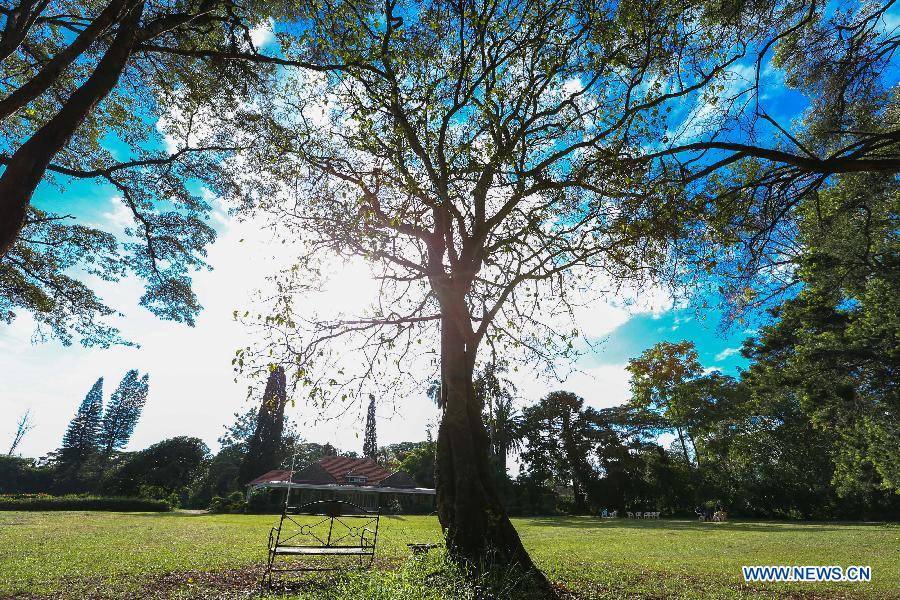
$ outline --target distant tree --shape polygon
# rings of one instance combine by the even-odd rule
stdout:
[[[369,404],[365,429],[365,436],[363,448],[363,455],[368,458],[377,458],[378,451],[376,435],[376,427],[375,410],[376,412],[375,397],[373,394],[369,394]]]
[[[335,447],[328,442],[324,445],[323,450],[323,456],[338,456],[339,452]]]
[[[101,376],[92,387],[80,405],[65,434],[58,452],[58,462],[64,467],[77,467],[84,463],[86,459],[98,451],[98,435],[100,430],[103,406],[103,379]]]
[[[241,465],[239,477],[239,483],[243,485],[262,474],[279,466],[281,462],[282,444],[282,437],[284,426],[284,412],[287,400],[286,391],[286,381],[284,369],[279,366],[270,372],[262,401],[257,414],[256,426],[252,435],[247,443],[247,452]]]
[[[111,397],[104,412],[98,439],[100,451],[107,455],[126,446],[131,436],[144,407],[149,389],[149,374],[140,377],[136,368],[128,371]]]
[[[413,448],[406,452],[399,465],[399,469],[411,476],[418,485],[430,488],[434,487],[435,454],[436,446],[434,441],[419,443]]]
[[[17,456],[6,456],[0,455],[0,494],[27,493],[45,493],[53,489],[53,478],[55,474],[53,467],[48,465],[39,465],[37,459],[30,459]]]
[[[255,432],[259,413],[259,408],[250,408],[242,413],[234,413],[234,422],[225,426],[225,432],[218,439],[220,450],[209,463],[203,474],[192,486],[189,497],[189,506],[197,508],[207,508],[213,496],[225,497],[236,491],[241,491],[241,484],[239,478],[241,466],[245,461],[249,443]],[[300,436],[294,424],[285,416],[283,427],[282,442],[278,457],[279,463],[272,467],[286,469],[291,468],[292,460],[296,455],[297,466],[305,466],[311,456],[313,462],[322,456],[322,446],[317,444],[307,444]]]
[[[330,452],[334,451],[333,447],[311,442],[307,442],[297,436],[286,449],[287,450],[282,460],[281,468],[288,469],[293,465],[297,470],[304,468],[318,461]]]
[[[225,431],[217,440],[221,447],[240,445],[246,446],[255,431],[259,409],[255,407],[251,407],[242,413],[233,413],[234,422],[229,425],[225,425]]]
[[[7,455],[12,456],[19,444],[27,433],[34,428],[34,425],[31,418],[31,410],[27,409],[17,423],[16,430],[9,450]]]
[[[483,408],[483,416],[490,442],[490,451],[501,473],[506,476],[508,454],[521,448],[520,417],[513,406],[513,399],[516,389],[513,383],[501,376],[506,370],[504,365],[491,361],[482,368],[473,379],[475,397]]]
[[[632,404],[663,417],[676,433],[686,464],[694,464],[692,456],[696,458],[696,447],[693,452],[689,451],[688,444],[694,445],[687,429],[691,409],[685,389],[685,383],[702,375],[702,369],[694,344],[688,341],[678,343],[662,342],[645,351],[637,358],[630,360],[627,368],[631,374]]]
[[[167,498],[176,493],[186,492],[189,487],[201,473],[209,458],[209,449],[203,441],[197,438],[180,436],[161,441],[145,449],[127,456],[120,466],[105,475],[101,484],[101,491],[106,494],[125,495],[139,495],[151,497]]]
[[[589,462],[594,442],[594,434],[591,423],[582,409],[584,400],[571,392],[554,391],[543,398],[536,404],[523,409],[522,429],[524,448],[520,458],[530,479],[545,483],[552,488],[558,485],[572,485],[576,512],[582,513],[588,510],[587,495],[593,491],[592,481],[597,478]]]
[[[214,496],[226,497],[233,492],[241,490],[238,481],[239,470],[245,454],[245,447],[241,444],[234,444],[223,447],[207,464],[202,473],[191,487],[188,503],[191,508],[207,508]]]
[[[387,469],[396,469],[408,453],[420,447],[424,442],[401,442],[382,446],[378,450],[376,461]]]

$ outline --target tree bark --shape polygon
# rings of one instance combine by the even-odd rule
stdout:
[[[475,396],[472,380],[476,348],[467,346],[463,333],[452,320],[446,316],[442,319],[441,352],[442,394],[446,402],[437,440],[435,473],[438,516],[447,538],[448,549],[452,556],[477,573],[497,565],[516,566],[532,575],[534,583],[548,595],[552,594],[550,585],[533,563],[510,520],[496,492],[491,475],[489,457],[490,440],[481,415],[482,408]]]
[[[24,225],[30,200],[52,159],[65,145],[97,104],[109,94],[117,83],[134,48],[139,20],[144,10],[144,2],[139,2],[122,20],[115,38],[91,75],[70,97],[59,112],[30,138],[12,155],[0,180],[0,259],[11,249]]]
[[[693,471],[693,463],[690,459],[686,444],[684,437],[683,431],[681,427],[676,427],[676,429],[682,449],[684,458],[689,469],[689,470]]]
[[[22,0],[18,6],[9,11],[6,15],[6,22],[0,38],[0,61],[4,60],[16,50],[24,40],[36,20],[49,3],[49,0],[41,0],[37,3],[33,0]]]

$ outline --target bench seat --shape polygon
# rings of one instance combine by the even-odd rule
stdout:
[[[369,555],[374,554],[374,548],[352,547],[329,547],[325,546],[319,547],[302,547],[279,546],[273,549],[274,555]]]

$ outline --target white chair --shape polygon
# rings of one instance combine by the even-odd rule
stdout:
[[[615,510],[611,512],[609,516],[611,518],[617,518],[617,510]]]
[[[627,518],[634,518],[634,516],[635,516],[633,512],[628,511],[627,514]]]
[[[643,518],[642,516],[642,512],[635,512],[635,518],[639,519]]]

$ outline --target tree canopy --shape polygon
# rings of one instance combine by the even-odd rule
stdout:
[[[531,565],[490,484],[486,455],[490,443],[472,383],[480,346],[553,369],[577,351],[577,329],[566,322],[580,304],[623,286],[691,279],[706,272],[720,274],[732,284],[769,267],[758,258],[793,226],[798,199],[830,186],[834,174],[897,169],[896,132],[889,126],[850,129],[891,113],[893,100],[877,70],[894,52],[893,37],[881,27],[882,4],[844,12],[813,3],[628,2],[600,5],[560,0],[543,4],[516,0],[473,3],[386,2],[382,5],[350,1],[302,14],[282,38],[286,57],[318,66],[321,76],[284,77],[269,110],[288,184],[258,203],[289,236],[301,235],[297,264],[279,282],[275,309],[261,321],[271,341],[257,353],[242,351],[237,359],[263,369],[272,361],[292,366],[297,380],[315,400],[346,399],[366,379],[398,392],[398,379],[408,379],[422,342],[438,348],[443,414],[437,445],[438,511],[453,553],[475,560],[486,547],[500,548],[503,559]],[[370,311],[338,319],[295,312],[295,296],[315,287],[328,271],[327,256],[365,259],[381,287]],[[805,122],[786,126],[768,114],[759,82],[771,60],[787,73],[787,82],[812,96],[827,70],[829,120],[841,129],[826,129],[813,109]],[[347,369],[348,355],[365,357],[362,370]],[[830,39],[826,62],[809,52]],[[829,71],[832,61],[853,63],[854,69]]]
[[[201,307],[191,288],[191,271],[206,268],[205,255],[216,234],[208,222],[212,198],[240,199],[243,183],[252,179],[249,171],[232,162],[237,152],[250,144],[234,136],[233,121],[247,118],[240,104],[272,74],[273,66],[235,62],[202,63],[201,59],[175,53],[186,41],[201,40],[221,51],[256,52],[252,32],[273,13],[268,3],[254,2],[252,8],[229,0],[204,0],[145,2],[132,0],[84,1],[13,0],[0,7],[0,259],[0,319],[9,323],[21,312],[34,316],[40,334],[62,341],[104,346],[125,342],[106,318],[116,313],[88,283],[93,276],[110,282],[131,274],[146,282],[140,304],[161,318],[192,324]],[[99,228],[69,208],[64,196],[78,180],[100,183],[122,203],[131,221],[124,233]],[[31,202],[40,185],[40,203]],[[253,161],[245,154],[243,166]]]

